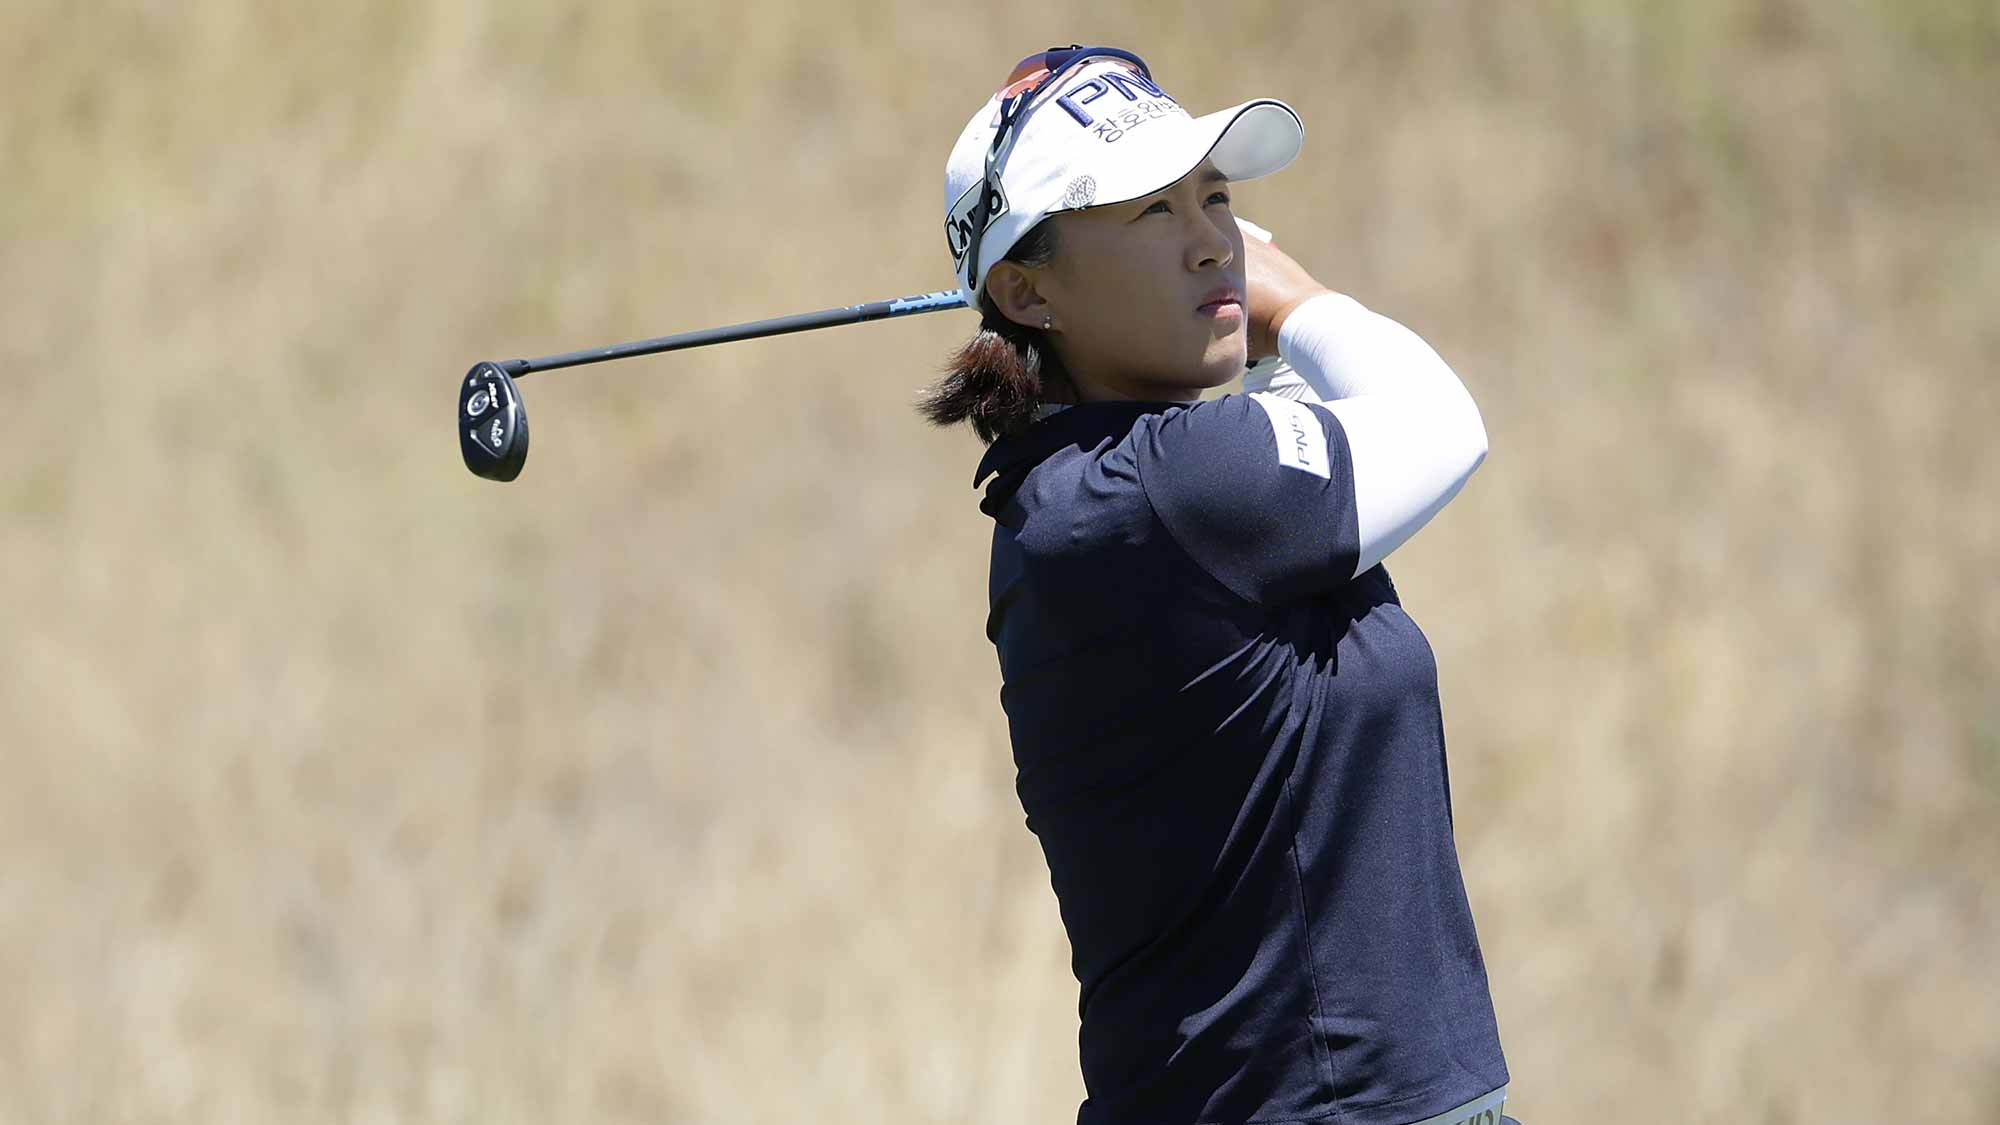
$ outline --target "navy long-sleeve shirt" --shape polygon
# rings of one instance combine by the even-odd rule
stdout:
[[[1258,396],[1235,395],[1197,404],[1099,402],[1068,408],[991,447],[977,472],[994,522],[988,634],[998,651],[1021,802],[1049,865],[1081,988],[1082,1125],[1300,1122],[1389,1125],[1418,1121],[1505,1085],[1508,1077],[1455,849],[1434,657],[1381,565],[1354,576],[1360,549],[1348,441],[1332,412]]]

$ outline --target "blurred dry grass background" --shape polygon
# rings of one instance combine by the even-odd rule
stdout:
[[[1019,54],[1072,38],[1132,45],[1197,110],[1264,93],[1293,100],[1309,125],[1306,155],[1238,200],[1323,278],[1426,333],[1476,391],[1494,454],[1462,499],[1396,560],[1407,603],[1439,649],[1466,870],[1524,1119],[1974,1121],[2000,1114],[2000,463],[1993,357],[2000,352],[2000,6],[1988,0],[1372,0],[1332,4],[864,5],[70,4],[31,0],[0,8],[0,543],[0,1121],[1068,1121],[1076,1103],[1074,981],[1038,851],[1021,824],[982,617],[987,524],[974,507],[971,436],[923,430],[906,403],[969,322],[957,313],[531,379],[536,455],[505,488],[466,475],[444,420],[467,364],[943,286],[940,167],[964,117]]]

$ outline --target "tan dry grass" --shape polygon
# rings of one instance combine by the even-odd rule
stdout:
[[[1056,1121],[1074,1113],[1074,985],[1038,853],[1020,826],[981,613],[986,530],[972,505],[970,437],[923,432],[904,407],[963,319],[829,332],[533,381],[536,458],[507,489],[465,476],[442,427],[453,377],[474,357],[525,354],[940,285],[937,169],[971,102],[1018,53],[1069,38],[1131,43],[1193,105],[1273,92],[1301,106],[1311,137],[1299,166],[1240,199],[1325,278],[1426,332],[1475,387],[1494,435],[1490,465],[1443,521],[1398,557],[1399,584],[1440,652],[1466,867],[1524,1117],[1542,1123],[1675,1106],[1688,1121],[1982,1120],[2000,1107],[1994,950],[2000,945],[2000,549],[1994,294],[2000,291],[2000,9],[1970,0],[1094,5],[1084,18],[1042,1],[995,12],[923,6],[64,5],[36,0],[0,12],[0,366],[8,389],[0,583],[0,1119],[23,1121]]]

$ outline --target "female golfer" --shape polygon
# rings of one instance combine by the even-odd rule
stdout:
[[[961,283],[983,320],[920,405],[940,425],[966,420],[990,446],[976,473],[994,523],[987,633],[998,649],[1021,802],[1046,855],[1081,986],[1082,1125],[1499,1123],[1508,1077],[1454,847],[1434,657],[1380,563],[1444,507],[1485,456],[1479,411],[1449,368],[1417,335],[1320,285],[1286,255],[1243,233],[1230,209],[1230,184],[1285,167],[1303,143],[1298,116],[1282,102],[1259,100],[1195,119],[1161,90],[1137,56],[1107,48],[1066,48],[1030,57],[968,124],[947,162],[945,220]],[[1274,350],[1297,372],[1282,390],[1200,399]]]

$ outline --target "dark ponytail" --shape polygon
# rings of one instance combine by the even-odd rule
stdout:
[[[951,355],[940,378],[920,394],[916,409],[935,425],[948,426],[967,420],[983,443],[1019,434],[1035,421],[1037,410],[1051,390],[1073,399],[1070,382],[1046,332],[1012,322],[1002,314],[984,291],[978,299],[982,322],[976,334]],[[1046,265],[1056,250],[1055,226],[1045,218],[1016,243],[1005,258],[1031,267]]]

